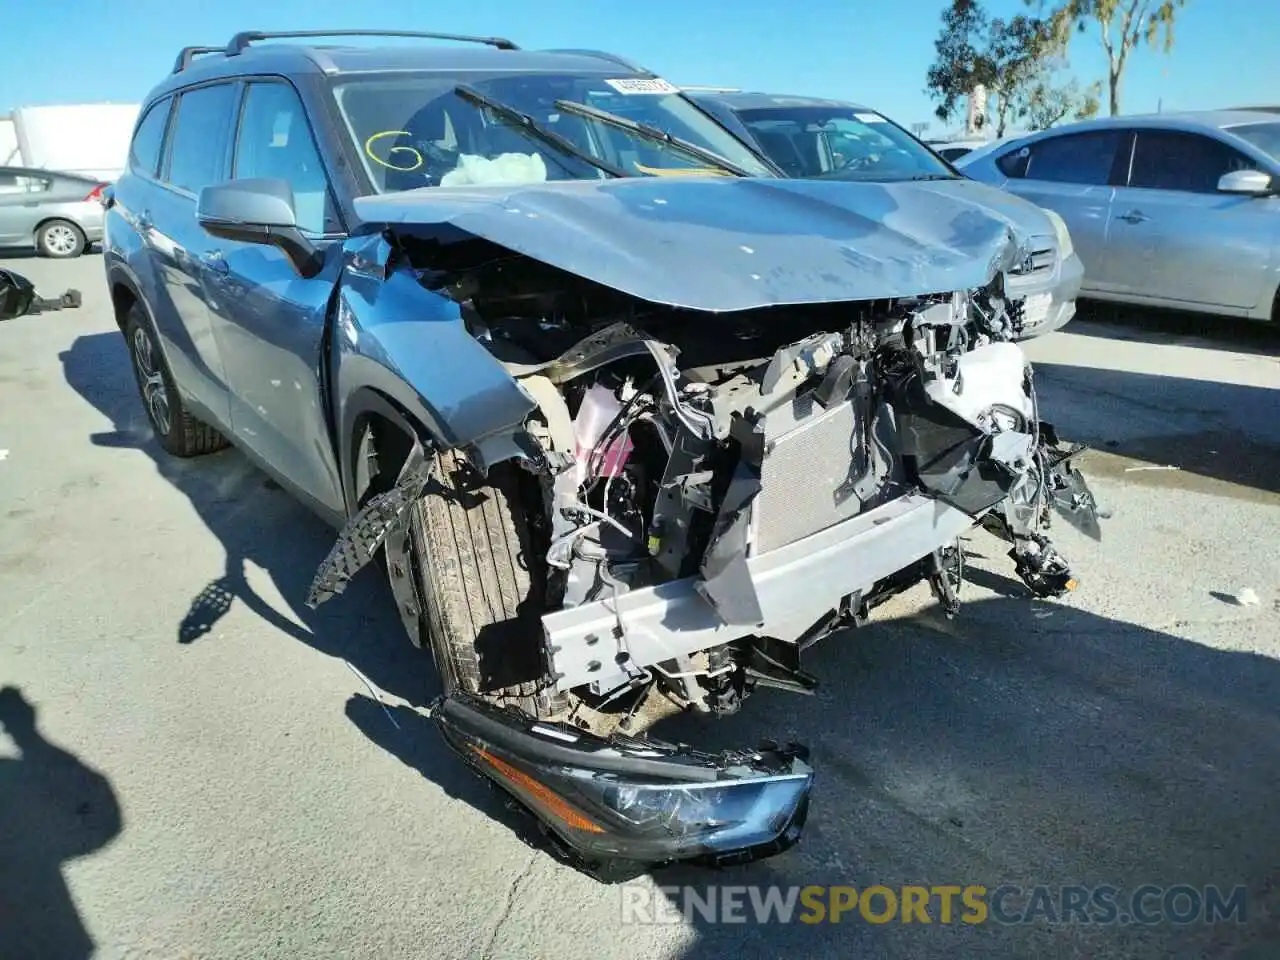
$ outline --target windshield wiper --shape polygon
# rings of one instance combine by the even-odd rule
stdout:
[[[486,108],[496,115],[516,125],[521,131],[563,153],[572,156],[613,177],[624,178],[631,176],[622,169],[592,156],[568,139],[543,127],[531,116],[513,107],[492,98],[465,84],[460,84],[453,90],[459,97]]]
[[[643,138],[665,145],[696,159],[739,177],[752,177],[751,173],[710,150],[676,137],[661,129],[612,114],[594,107],[568,100],[557,100],[554,105],[558,110],[596,120],[604,124],[633,133]]]
[[[936,181],[958,179],[964,178],[950,174],[922,174],[907,178],[911,182]]]

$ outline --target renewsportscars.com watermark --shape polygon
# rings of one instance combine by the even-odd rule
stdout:
[[[921,924],[1098,924],[1140,925],[1247,922],[1247,893],[1245,887],[1141,885],[1128,891],[1114,886],[1042,885],[1023,887],[1007,884],[989,888],[983,885],[823,886],[649,886],[634,884],[620,886],[621,918],[624,924],[735,923],[791,923],[818,924],[847,922]]]

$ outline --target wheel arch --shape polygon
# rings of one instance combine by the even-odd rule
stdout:
[[[416,444],[423,447],[438,445],[442,440],[424,422],[389,395],[373,386],[363,386],[354,390],[345,403],[346,421],[340,434],[339,456],[344,488],[347,492],[348,512],[353,514],[373,495],[391,488]]]
[[[108,280],[109,291],[114,315],[118,327],[123,333],[127,315],[134,305],[142,303],[143,299],[139,293],[136,286],[130,278],[119,270],[109,273]]]

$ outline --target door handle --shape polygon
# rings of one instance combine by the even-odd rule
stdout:
[[[202,256],[202,260],[206,267],[212,271],[224,275],[229,272],[229,266],[221,251],[215,250],[206,253]]]
[[[1148,221],[1150,218],[1139,210],[1134,209],[1122,214],[1117,218],[1134,224]]]

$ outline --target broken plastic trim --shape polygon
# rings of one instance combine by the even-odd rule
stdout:
[[[713,865],[751,861],[781,852],[799,841],[807,813],[812,776],[803,747],[768,744],[757,750],[712,755],[654,740],[596,736],[566,724],[539,722],[515,711],[498,709],[473,696],[458,691],[439,700],[431,710],[447,742],[478,771],[515,796],[537,818],[584,871],[600,877],[599,865],[630,864],[632,875],[648,867],[684,860]]]
[[[408,510],[422,496],[433,477],[431,468],[421,444],[415,442],[393,488],[374,496],[344,526],[331,550],[317,570],[306,599],[306,605],[313,609],[330,598],[344,592],[351,579],[370,562],[384,543],[388,544],[388,560],[392,567],[392,585],[399,603],[402,599],[394,569],[395,562],[407,563]],[[411,636],[418,640],[417,609],[410,615],[401,602],[401,611],[407,625],[412,618]],[[401,581],[411,581],[406,567]]]

